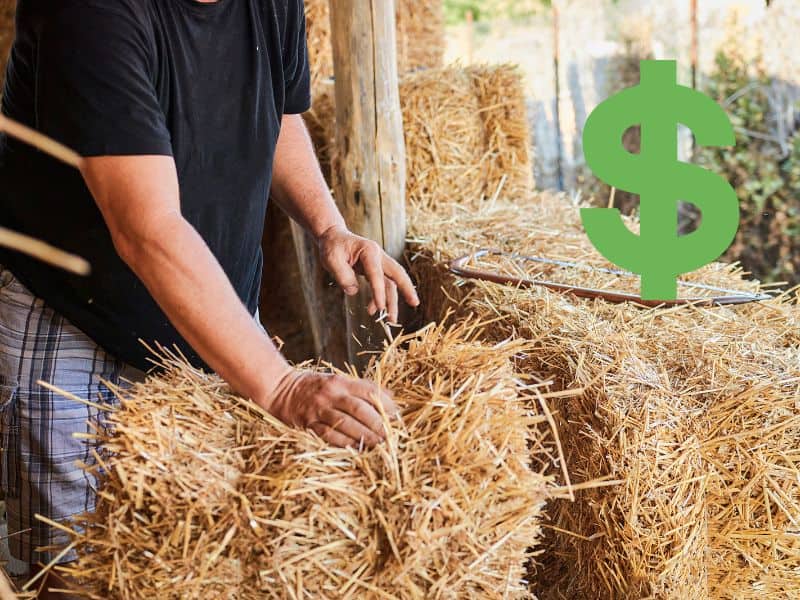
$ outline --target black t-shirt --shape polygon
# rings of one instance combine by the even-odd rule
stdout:
[[[193,0],[19,0],[16,39],[8,69],[3,101],[3,113],[52,137],[85,156],[157,154],[174,156],[179,178],[182,214],[202,235],[251,313],[256,311],[263,259],[260,248],[276,143],[283,114],[302,113],[311,105],[303,0],[219,0],[215,3],[200,3]],[[78,172],[10,138],[0,138],[0,223],[87,258],[93,266],[89,278],[76,277],[11,251],[0,251],[0,259],[25,285],[116,357],[139,368],[148,368],[147,354],[138,339],[180,348],[192,362],[202,365],[139,280],[116,254],[107,226]]]

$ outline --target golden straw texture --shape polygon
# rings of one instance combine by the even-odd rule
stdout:
[[[407,157],[407,197],[412,201],[423,202],[431,197],[446,195],[454,200],[480,198],[485,189],[485,182],[482,178],[486,153],[486,140],[477,96],[474,92],[469,74],[461,68],[424,71],[406,77],[401,83],[400,89]]]
[[[483,122],[488,151],[483,162],[486,195],[493,195],[502,186],[502,195],[507,198],[514,198],[533,187],[532,142],[521,72],[518,66],[509,64],[497,65],[478,65],[467,68],[480,106],[480,115]]]
[[[398,66],[401,74],[416,70],[441,67],[444,60],[446,37],[444,14],[444,2],[437,0],[396,0],[396,5]]]
[[[580,389],[582,393],[552,406],[572,483],[605,482],[576,492],[576,501],[556,500],[549,507],[545,549],[531,579],[540,598],[661,598],[680,599],[800,598],[800,390],[800,311],[793,293],[766,302],[737,307],[645,309],[559,295],[540,288],[526,290],[486,283],[461,282],[445,273],[442,262],[485,246],[606,266],[581,230],[577,208],[564,197],[532,194],[524,200],[488,202],[478,210],[440,204],[435,212],[412,215],[414,242],[411,260],[429,316],[440,317],[455,305],[460,315],[475,313],[493,321],[483,330],[487,340],[523,339],[535,344],[520,365],[523,372],[551,380],[555,390]],[[758,289],[736,267],[714,264],[685,278],[747,291]],[[586,273],[586,285],[609,285],[606,275]]]
[[[429,207],[441,201],[475,205],[483,198],[492,197],[501,189],[503,196],[510,198],[525,195],[533,183],[530,147],[531,141],[521,74],[518,68],[510,65],[481,65],[466,67],[454,66],[441,69],[419,71],[403,77],[400,83],[401,107],[403,114],[407,161],[407,197],[411,203]],[[333,83],[322,83],[314,89],[314,105],[306,120],[325,175],[331,182],[331,163],[335,150],[335,104]]]
[[[442,67],[446,41],[443,3],[438,1],[396,0],[398,70],[401,74],[421,69]],[[331,36],[330,11],[330,0],[305,0],[307,34],[312,81],[316,84],[334,76]]]
[[[529,396],[543,396],[537,387],[521,384],[512,367],[512,359],[525,351],[525,342],[481,343],[475,341],[480,325],[472,321],[452,330],[433,326],[396,342],[370,366],[369,376],[392,391],[403,413],[402,424],[393,424],[386,444],[367,452],[331,448],[310,433],[287,428],[230,393],[220,379],[195,372],[177,360],[165,359],[166,373],[121,393],[122,409],[109,415],[114,434],[99,433],[108,453],[97,513],[84,518],[74,538],[79,544],[80,561],[68,570],[94,598],[481,598],[531,598],[524,580],[527,564],[540,533],[539,514],[552,485],[544,471],[552,453],[545,434],[539,432],[544,417],[532,412]]]

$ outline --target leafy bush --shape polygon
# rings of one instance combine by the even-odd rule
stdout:
[[[468,12],[472,12],[475,20],[489,20],[501,18],[520,18],[533,15],[543,7],[550,5],[550,0],[444,0],[445,12],[448,23],[455,24],[463,22]]]
[[[725,107],[736,130],[736,146],[732,148],[698,148],[694,158],[696,163],[724,176],[736,190],[740,201],[741,225],[737,238],[724,257],[727,262],[739,261],[756,278],[766,282],[785,281],[793,285],[800,284],[800,118],[800,108],[788,105],[786,99],[800,95],[792,85],[769,77],[761,59],[761,51],[753,36],[733,20],[728,25],[729,37],[717,54],[714,68],[705,84],[705,91]],[[639,60],[650,58],[645,36],[633,35],[639,28],[626,26],[618,33],[625,50],[610,62],[610,92],[638,84]],[[611,189],[593,176],[587,167],[578,172],[578,187],[599,206],[606,206]],[[678,229],[685,234],[695,228],[702,217],[692,205],[681,203]],[[638,211],[638,196],[618,190],[614,205],[627,215]],[[639,149],[638,130],[632,129],[625,134],[624,145],[631,153]]]
[[[740,200],[741,227],[735,242],[726,255],[726,260],[739,262],[757,278],[767,282],[786,281],[792,284],[800,284],[800,123],[792,116],[787,123],[784,114],[794,115],[792,108],[781,104],[779,99],[786,94],[775,93],[790,84],[770,79],[759,61],[747,56],[736,43],[728,43],[721,49],[716,58],[716,67],[709,80],[708,92],[725,106],[736,129],[737,144],[734,148],[699,149],[696,162],[724,176],[736,190]]]

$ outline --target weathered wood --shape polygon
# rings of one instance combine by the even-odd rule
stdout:
[[[400,258],[404,250],[406,229],[405,208],[405,151],[399,94],[396,41],[395,1],[391,0],[353,0],[342,2],[331,0],[331,15],[336,93],[337,151],[334,166],[334,189],[339,207],[352,231],[379,242],[392,257]],[[365,359],[361,351],[378,349],[384,338],[381,327],[367,314],[366,307],[370,295],[363,280],[360,295],[347,300],[347,339],[350,361],[357,366],[364,365]]]
[[[281,210],[277,203],[271,201],[268,208],[262,245],[264,265],[261,289],[260,308],[261,321],[271,336],[276,336],[284,342],[283,351],[285,357],[296,364],[318,356],[314,340],[304,293],[303,279],[295,252],[294,236],[289,217]]]
[[[305,336],[311,338],[310,350],[314,357],[328,362],[343,369],[348,361],[344,299],[344,295],[322,266],[313,236],[286,218],[286,228],[291,234],[292,246],[287,255],[288,248],[281,248],[282,256],[278,259],[287,263],[281,276],[293,279],[291,298],[280,297],[293,304],[291,311],[303,315],[305,324],[302,333],[297,332],[295,348],[302,347],[302,352],[308,353],[309,345]],[[323,168],[323,173],[330,186],[332,141],[334,124],[332,90],[330,95],[325,88],[330,84],[323,82],[314,87],[314,107],[303,116],[314,142],[315,150]],[[296,357],[289,347],[290,352],[287,356],[291,359]],[[278,280],[275,285],[286,285],[286,281],[282,284]]]
[[[340,368],[344,367],[348,361],[348,350],[346,340],[344,308],[344,294],[322,267],[320,262],[316,243],[312,236],[293,221],[291,225],[303,292],[316,355],[326,361]]]

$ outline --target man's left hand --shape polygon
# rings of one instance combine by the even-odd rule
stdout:
[[[390,323],[398,323],[398,291],[410,306],[415,307],[419,305],[420,301],[410,277],[399,263],[386,254],[378,243],[356,235],[344,227],[336,226],[325,231],[318,240],[323,265],[331,274],[347,295],[354,296],[359,290],[357,275],[365,276],[372,290],[372,299],[367,310],[371,316],[386,310]]]

